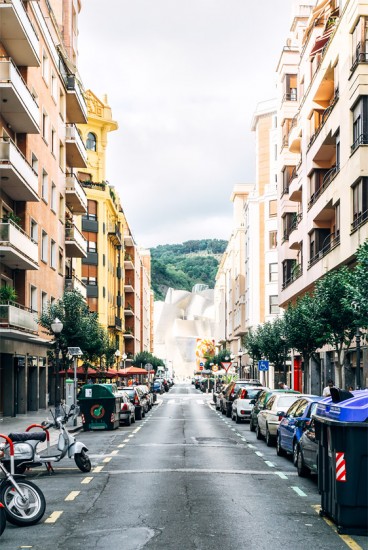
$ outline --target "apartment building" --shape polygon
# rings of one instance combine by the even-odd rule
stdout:
[[[297,12],[293,20],[287,45],[282,52],[278,68],[278,117],[288,127],[279,131],[279,144],[285,138],[282,173],[287,173],[286,183],[279,195],[280,230],[283,237],[279,244],[280,266],[279,294],[281,307],[314,288],[315,282],[327,272],[341,266],[354,264],[357,247],[368,237],[368,168],[367,160],[368,130],[368,3],[360,0],[327,0],[309,3],[300,0]],[[334,376],[335,353],[328,350],[321,354],[322,368],[311,367],[307,388],[319,392],[327,377]],[[355,370],[354,349],[343,373]],[[365,364],[368,359],[364,351]]]
[[[46,304],[62,297],[65,281],[65,273],[72,265],[73,259],[87,256],[86,243],[78,228],[80,217],[86,210],[86,196],[73,178],[75,171],[86,166],[87,158],[85,147],[75,124],[87,122],[87,110],[77,66],[78,13],[81,7],[79,0],[42,0],[38,1],[0,0],[0,180],[0,270],[1,286],[15,290],[16,297],[0,306],[1,363],[0,368],[0,414],[11,415],[45,407],[53,400],[54,366],[48,364],[47,353],[50,340],[37,323],[37,318]]]

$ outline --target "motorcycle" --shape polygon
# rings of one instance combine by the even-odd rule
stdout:
[[[4,515],[9,522],[15,525],[22,526],[28,526],[33,525],[40,521],[45,512],[46,506],[45,498],[40,488],[33,483],[24,479],[24,475],[18,475],[14,474],[14,445],[10,438],[0,433],[0,437],[6,440],[10,458],[10,472],[7,470],[2,461],[5,453],[4,449],[0,449],[0,472],[4,476],[0,478],[0,536],[5,527],[5,520]]]
[[[88,448],[81,442],[76,440],[74,436],[69,433],[65,425],[70,418],[74,418],[78,414],[78,410],[73,404],[68,412],[61,406],[62,416],[55,417],[50,410],[53,417],[53,421],[46,421],[39,424],[33,424],[27,427],[25,433],[10,433],[9,438],[13,441],[15,451],[14,460],[16,472],[20,473],[24,473],[28,468],[40,467],[43,463],[50,474],[54,471],[52,464],[61,461],[67,454],[69,458],[74,458],[77,467],[83,472],[89,472],[91,469],[91,463],[87,454]],[[59,430],[57,450],[52,450],[50,446],[50,436],[49,429],[52,427]],[[46,451],[41,454],[37,448],[40,442],[46,441],[47,445]],[[41,428],[43,432],[30,432],[34,428]],[[9,458],[6,453],[5,459]]]

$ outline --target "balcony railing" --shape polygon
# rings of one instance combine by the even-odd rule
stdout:
[[[296,230],[299,224],[302,219],[303,215],[302,213],[298,213],[300,214],[295,214],[295,216],[293,218],[289,231],[289,235],[295,230]]]
[[[11,269],[34,270],[38,270],[38,245],[16,224],[12,220],[8,220],[5,222],[0,222],[0,241],[2,260],[1,258],[1,263]]]
[[[351,147],[351,153],[355,153],[354,152],[359,146],[364,145],[368,145],[368,133],[363,133],[359,135]]]
[[[289,277],[286,278],[282,285],[282,290],[283,290],[293,283],[296,280],[302,276],[303,272],[302,265],[300,264],[296,264],[293,268],[291,273]]]
[[[364,63],[368,63],[368,51],[367,53],[368,46],[368,42],[360,42],[357,46],[356,48],[355,55],[353,59],[353,63],[351,69],[350,69],[352,73],[354,72],[358,65]]]
[[[77,127],[73,124],[66,124],[66,160],[68,165],[72,167],[87,167],[87,152],[81,135]]]
[[[19,66],[31,66],[38,67],[41,63],[38,55],[39,49],[39,39],[30,19],[21,0],[0,0],[0,6],[1,36],[1,41],[9,55],[13,58],[15,63]]]
[[[0,305],[0,329],[8,328],[9,329],[14,329],[26,332],[37,334],[38,330],[38,325],[36,319],[36,314],[29,309],[19,304],[8,302],[5,304]]]
[[[13,141],[8,138],[0,137],[0,167],[1,187],[4,192],[14,200],[23,201],[31,201],[35,202],[39,201],[38,190],[38,177],[36,173],[32,168],[22,153],[18,148]]]
[[[121,245],[122,245],[122,237],[121,233],[117,224],[110,222],[108,224],[108,234],[111,239],[116,246]]]
[[[87,212],[87,199],[86,194],[76,175],[74,174],[66,174],[66,203],[72,210],[74,214],[83,214]]]
[[[66,105],[67,117],[69,122],[78,123],[87,123],[87,107],[85,99],[80,85],[78,80],[75,75],[69,74],[64,76],[64,80],[67,92]]]
[[[367,222],[368,218],[368,210],[363,211],[365,212],[360,212],[354,215],[354,220],[352,224],[351,225],[351,232],[353,232],[359,228],[361,226]]]
[[[314,265],[321,259],[325,256],[332,250],[337,247],[340,243],[340,235],[337,235],[325,244],[322,247],[310,260],[308,263],[308,269],[312,267]]]
[[[14,62],[8,57],[0,57],[0,87],[2,98],[1,112],[4,118],[14,131],[20,133],[39,133],[39,109],[36,102]]]
[[[282,99],[282,102],[289,101],[297,101],[297,91],[296,89],[292,89],[285,93]]]
[[[67,254],[71,257],[86,258],[87,256],[87,242],[86,240],[76,226],[72,225],[65,226],[65,242]]]
[[[70,278],[71,277],[65,279],[65,290],[67,291],[74,290],[78,290],[82,295],[85,299],[87,296],[87,292],[86,285],[75,276],[74,275]]]
[[[312,194],[308,204],[308,210],[315,204],[318,199],[327,188],[339,172],[340,168],[339,165],[334,165],[336,166],[331,167],[328,171],[324,176],[323,178],[322,185]]]
[[[314,133],[311,137],[309,142],[307,146],[307,151],[310,151],[309,150],[317,138],[335,106],[339,98],[339,90],[340,89],[336,88],[332,99],[330,104],[323,113],[321,119],[319,126],[317,128]]]

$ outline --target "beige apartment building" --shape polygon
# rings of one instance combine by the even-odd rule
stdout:
[[[308,2],[300,0],[287,43],[281,55],[278,67],[278,92],[279,142],[283,152],[280,161],[280,169],[283,185],[279,192],[279,230],[281,237],[278,244],[280,267],[279,290],[281,307],[313,288],[315,284],[326,272],[344,265],[354,265],[356,249],[368,236],[368,98],[367,94],[368,76],[368,5],[366,1],[354,0],[325,0],[318,2]],[[327,350],[322,354],[322,369],[312,365],[307,377],[307,390],[319,393],[327,378],[334,377],[335,353]],[[343,384],[353,383],[355,374],[355,349],[347,356]]]
[[[0,414],[13,415],[47,406],[53,397],[54,368],[46,362],[49,339],[38,326],[36,319],[46,304],[60,298],[64,292],[65,274],[74,259],[87,256],[86,242],[78,229],[80,215],[86,211],[86,196],[72,177],[77,169],[85,167],[87,159],[85,147],[76,127],[76,123],[86,123],[87,110],[77,66],[78,14],[82,4],[77,0],[41,1],[1,0],[0,5],[0,173],[0,269],[1,287],[16,291],[11,300],[1,304],[0,327],[1,346],[0,385]]]

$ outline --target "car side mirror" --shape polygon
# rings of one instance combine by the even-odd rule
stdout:
[[[251,402],[249,403],[254,405],[256,401],[255,399],[251,399],[250,401]]]
[[[286,416],[286,413],[283,411],[279,411],[275,414],[279,417],[283,417],[282,418]]]

